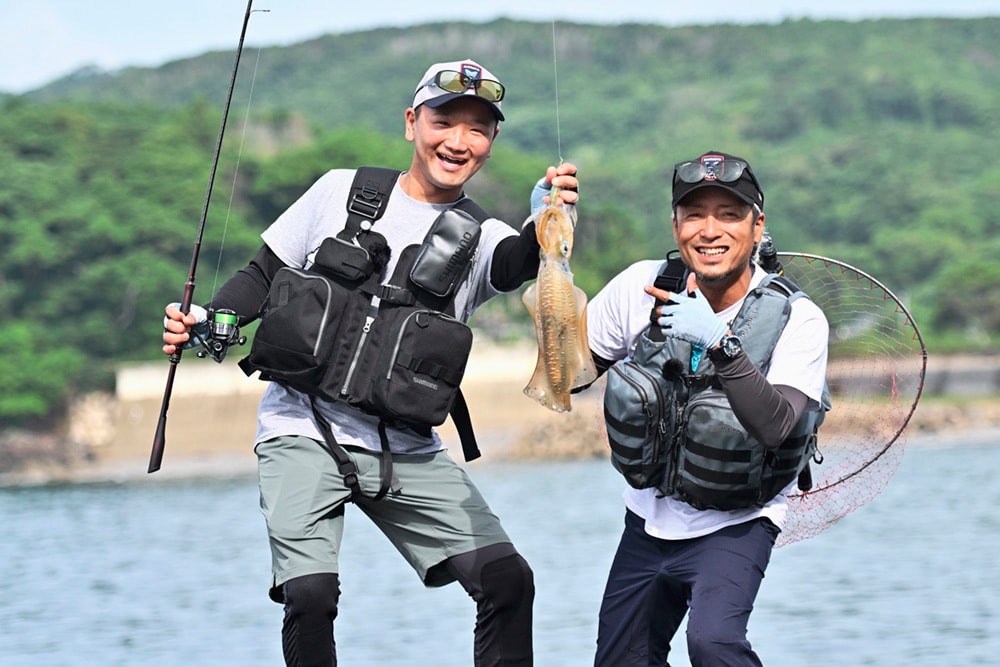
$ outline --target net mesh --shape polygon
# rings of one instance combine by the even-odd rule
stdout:
[[[796,253],[778,253],[786,276],[795,282],[824,311],[830,326],[829,360],[827,377],[833,406],[819,432],[818,454],[810,465],[813,488],[791,494],[787,522],[777,542],[777,547],[815,536],[881,493],[898,467],[904,452],[903,433],[921,395],[926,367],[926,351],[920,333],[907,310],[889,290],[871,276],[851,266],[826,258]]]

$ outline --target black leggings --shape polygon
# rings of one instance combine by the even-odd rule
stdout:
[[[474,643],[474,667],[530,667],[532,663],[532,609],[534,594],[533,574],[527,563],[510,543],[500,543],[449,558],[435,568],[442,568],[462,585],[477,604],[477,614]],[[331,667],[337,664],[334,638],[332,630],[339,598],[339,577],[335,574],[318,574],[294,578],[283,585],[285,616],[282,632],[284,658],[288,667]]]

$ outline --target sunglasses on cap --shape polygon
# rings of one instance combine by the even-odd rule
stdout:
[[[737,181],[746,172],[750,179],[756,184],[756,180],[749,168],[748,164],[741,160],[732,158],[728,159],[715,159],[688,161],[677,164],[674,169],[674,179],[691,184],[697,183],[703,180],[731,183]]]
[[[432,79],[424,83],[423,87],[434,85],[450,93],[463,93],[471,87],[477,96],[494,103],[499,102],[503,99],[505,92],[504,86],[497,80],[474,78],[455,70],[441,70]]]

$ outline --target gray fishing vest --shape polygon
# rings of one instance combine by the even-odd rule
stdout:
[[[692,344],[675,338],[658,339],[659,329],[651,328],[641,334],[632,360],[615,365],[609,374],[604,409],[613,464],[634,488],[655,488],[663,495],[678,498],[699,509],[731,510],[764,505],[806,470],[816,448],[816,432],[830,403],[825,391],[822,409],[806,411],[781,446],[770,450],[752,438],[734,414],[709,357],[702,356],[695,371],[691,371]],[[730,327],[742,342],[746,355],[766,375],[776,343],[788,320],[793,300],[807,296],[787,279],[771,274],[749,293]]]

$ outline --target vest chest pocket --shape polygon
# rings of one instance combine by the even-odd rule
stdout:
[[[632,360],[613,366],[609,371],[604,400],[604,413],[613,467],[621,473],[633,488],[641,489],[660,486],[664,480],[672,450],[676,426],[674,404],[675,386],[662,377],[658,377]]]
[[[764,466],[764,448],[751,438],[732,412],[723,390],[712,388],[693,394],[685,407],[684,440],[677,453],[677,461],[670,487],[670,491],[698,509],[731,510],[745,508],[760,504],[761,478]]]
[[[366,299],[354,297],[332,280],[313,272],[286,267],[278,271],[272,283],[265,308],[249,356],[239,363],[247,375],[258,369],[262,380],[276,381],[307,393],[333,399],[337,393],[336,379],[331,377],[331,369],[340,363],[335,357],[335,343],[339,336],[353,335],[349,329],[360,329],[359,316],[367,306]]]
[[[441,425],[446,419],[463,376],[472,347],[473,333],[467,325],[443,313],[428,309],[389,306],[381,309],[360,360],[371,371],[364,375],[366,385],[357,387],[350,393],[357,397],[356,404],[363,409],[407,422],[432,426]]]

